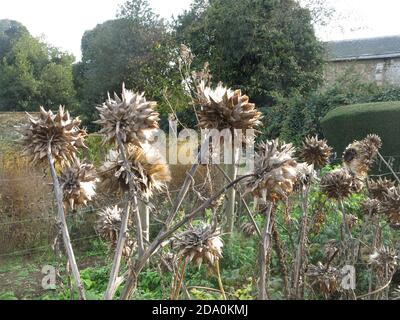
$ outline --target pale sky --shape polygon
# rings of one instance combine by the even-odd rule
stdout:
[[[0,0],[0,19],[11,19],[16,20],[24,24],[34,36],[41,36],[49,43],[64,50],[71,52],[80,60],[80,42],[84,32],[93,28],[98,24],[114,18],[118,7],[125,0]],[[400,34],[400,0],[325,0],[336,9],[336,17],[328,27],[318,27],[317,34],[322,40],[334,40],[383,36]],[[166,18],[179,14],[190,5],[191,0],[150,0],[150,3],[157,13]]]

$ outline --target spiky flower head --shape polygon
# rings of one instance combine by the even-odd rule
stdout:
[[[293,189],[298,177],[297,164],[293,157],[294,151],[292,144],[281,144],[278,139],[259,144],[259,151],[255,154],[254,172],[254,176],[248,179],[246,183],[246,193],[252,193],[256,198],[260,198],[264,201],[270,201],[274,202],[279,200],[286,199]]]
[[[398,261],[399,257],[396,251],[388,247],[381,247],[381,248],[377,250],[372,254],[369,257],[369,262],[374,269],[378,272],[381,273],[385,273],[386,268],[391,276],[394,272],[398,264]]]
[[[199,90],[199,104],[201,105],[201,109],[198,113],[199,121],[199,127],[203,129],[216,129],[220,130],[227,129],[253,129],[261,124],[262,113],[257,110],[255,104],[249,102],[249,97],[245,95],[242,95],[241,90],[232,91],[221,84],[214,90],[208,87],[202,87],[204,83],[201,84]]]
[[[395,182],[391,180],[384,178],[385,179],[379,178],[376,180],[372,180],[372,179],[368,181],[368,190],[371,197],[371,198],[376,199],[380,201],[383,201],[386,197],[386,195],[389,191],[390,190],[395,187]]]
[[[366,215],[376,215],[380,213],[381,213],[381,202],[379,201],[380,200],[367,198],[367,199],[361,202],[361,211]]]
[[[321,293],[326,297],[341,291],[341,281],[342,277],[339,270],[331,266],[327,267],[320,262],[316,265],[309,265],[307,275],[311,281],[311,285],[316,291]]]
[[[114,207],[109,207],[103,210],[98,213],[98,219],[96,222],[95,229],[98,235],[104,240],[108,243],[110,250],[114,250],[117,244],[121,227],[122,220],[121,215],[123,210],[116,206]],[[125,245],[123,249],[123,256],[128,257],[135,248],[135,242],[129,235],[125,241]]]
[[[211,225],[204,224],[196,227],[192,227],[176,236],[175,246],[179,252],[179,255],[186,257],[188,262],[193,262],[199,266],[204,262],[207,263],[210,268],[214,268],[217,262],[222,256],[222,251],[223,243],[220,237],[220,229],[211,226]]]
[[[155,111],[157,102],[147,101],[143,94],[134,93],[126,89],[123,84],[121,99],[114,93],[114,99],[109,98],[101,107],[97,107],[100,113],[100,120],[94,121],[102,127],[99,133],[104,134],[103,143],[117,143],[117,132],[119,132],[123,143],[132,143],[138,145],[146,140],[146,133],[151,130],[158,129],[159,113]]]
[[[134,184],[141,196],[148,197],[152,196],[153,191],[158,190],[162,190],[171,179],[170,174],[169,167],[158,153],[154,152],[150,153],[145,153],[143,149],[131,144],[126,147],[126,155],[129,162]],[[99,176],[101,179],[101,188],[106,191],[120,195],[129,190],[129,173],[123,164],[122,158],[119,152],[115,150],[110,150],[106,160],[99,170]]]
[[[353,176],[346,169],[342,168],[343,169],[336,169],[322,177],[321,182],[321,191],[326,194],[328,198],[339,200],[347,197],[351,195],[352,191],[353,183]]]
[[[241,229],[244,235],[248,237],[254,236],[256,233],[256,229],[253,223],[249,222],[247,222],[242,225]]]
[[[87,205],[87,202],[92,200],[96,193],[95,191],[97,179],[96,171],[93,165],[81,162],[77,157],[71,164],[63,168],[59,177],[60,185],[63,192],[63,199],[66,210],[73,210],[77,207],[83,205]]]
[[[120,228],[121,228],[121,216],[122,210],[117,205],[113,207],[108,207],[98,213],[98,219],[95,228],[100,237],[110,243],[113,243],[117,241]]]
[[[360,141],[355,141],[346,148],[343,155],[343,162],[346,168],[347,168],[356,176],[360,178],[365,178],[378,153],[382,145],[381,139],[376,135],[368,135],[366,138]]]
[[[332,154],[332,148],[328,146],[326,139],[321,140],[317,137],[307,137],[302,144],[302,148],[300,150],[300,157],[309,164],[314,166],[316,168],[321,168],[326,166],[329,162],[330,158]]]
[[[297,167],[297,181],[294,188],[296,190],[302,190],[306,188],[311,185],[313,181],[317,180],[317,175],[315,170],[314,169],[314,165],[310,165],[307,163],[299,163]]]
[[[64,107],[60,106],[58,111],[55,115],[51,110],[47,111],[41,106],[38,119],[28,113],[29,123],[19,128],[23,136],[21,141],[24,147],[24,155],[28,156],[34,164],[39,164],[47,161],[47,153],[49,142],[51,146],[51,154],[55,161],[62,166],[71,161],[75,158],[76,151],[81,147],[86,147],[84,144],[84,139],[87,135],[86,131],[79,128],[81,121],[77,118],[71,118],[69,112],[65,111]]]
[[[387,191],[385,199],[382,203],[382,208],[384,212],[386,215],[391,227],[395,229],[399,229],[400,227],[400,185],[399,187],[390,189]]]

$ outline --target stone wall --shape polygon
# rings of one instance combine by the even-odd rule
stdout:
[[[345,61],[332,61],[327,63],[324,73],[326,84],[328,85],[334,82],[339,76],[344,74],[347,70],[353,73],[359,74],[362,80],[366,82],[375,82],[379,85],[385,85],[383,84],[400,86],[400,57],[398,58],[376,59]]]

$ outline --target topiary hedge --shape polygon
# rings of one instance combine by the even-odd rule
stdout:
[[[329,143],[340,156],[348,144],[357,139],[361,139],[371,133],[377,134],[382,138],[383,144],[381,153],[386,156],[400,156],[400,101],[391,102],[369,103],[343,106],[336,108],[331,111],[322,119],[321,124],[323,132]]]

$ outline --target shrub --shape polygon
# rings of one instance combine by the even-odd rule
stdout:
[[[360,104],[338,107],[331,111],[322,119],[321,123],[324,134],[327,139],[329,144],[335,148],[335,152],[342,153],[348,143],[356,139],[361,139],[368,134],[373,133],[377,134],[383,139],[383,146],[380,152],[387,156],[392,156],[399,155],[400,151],[400,142],[398,138],[400,135],[400,101],[388,102]]]

